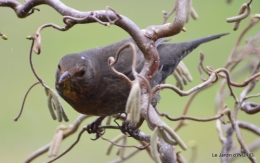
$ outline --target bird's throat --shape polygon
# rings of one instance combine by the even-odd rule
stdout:
[[[77,92],[74,91],[69,89],[64,89],[62,92],[64,97],[66,98],[64,99],[68,99],[71,100],[75,102],[78,102],[80,99]]]
[[[78,102],[80,99],[78,92],[75,89],[74,90],[72,85],[68,80],[63,82],[59,85],[59,89],[62,93],[62,97],[63,95],[65,99],[69,99],[69,101]]]

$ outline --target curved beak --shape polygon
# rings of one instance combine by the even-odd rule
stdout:
[[[64,80],[70,78],[70,76],[68,72],[69,71],[65,71],[60,77],[58,82],[59,84]]]

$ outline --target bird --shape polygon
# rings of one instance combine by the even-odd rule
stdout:
[[[108,64],[108,57],[115,57],[118,49],[128,42],[132,42],[136,48],[136,71],[140,72],[144,64],[144,56],[131,37],[124,40],[107,46],[95,48],[78,53],[74,53],[66,55],[60,60],[57,68],[55,86],[58,93],[73,109],[82,114],[104,117],[120,113],[124,113],[128,96],[131,89],[129,85],[121,78],[120,78],[111,71]],[[160,64],[157,71],[150,81],[151,88],[162,83],[170,75],[171,75],[181,60],[201,44],[220,38],[220,37],[229,34],[227,33],[226,33],[209,36],[181,43],[163,43],[159,41],[155,43],[156,44],[160,60]],[[131,80],[135,80],[132,71],[132,52],[130,48],[128,48],[122,51],[118,61],[114,66],[117,71],[126,75]],[[160,98],[156,96],[152,100],[152,104],[156,105]]]

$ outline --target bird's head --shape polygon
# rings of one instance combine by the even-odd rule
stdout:
[[[83,99],[79,97],[81,97],[85,95],[95,84],[95,71],[93,65],[89,59],[81,55],[77,54],[70,54],[65,56],[60,60],[56,73],[56,83],[55,81],[56,88],[59,94],[67,101],[71,101],[78,102],[79,99]]]

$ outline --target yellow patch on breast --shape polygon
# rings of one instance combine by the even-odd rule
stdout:
[[[72,100],[76,102],[79,102],[79,98],[76,92],[66,89],[67,90],[63,90],[63,95],[68,99]]]
[[[73,91],[71,88],[70,82],[68,81],[64,81],[64,85],[62,91],[64,96],[68,99],[72,100],[76,102],[79,102],[79,98],[77,92]]]

